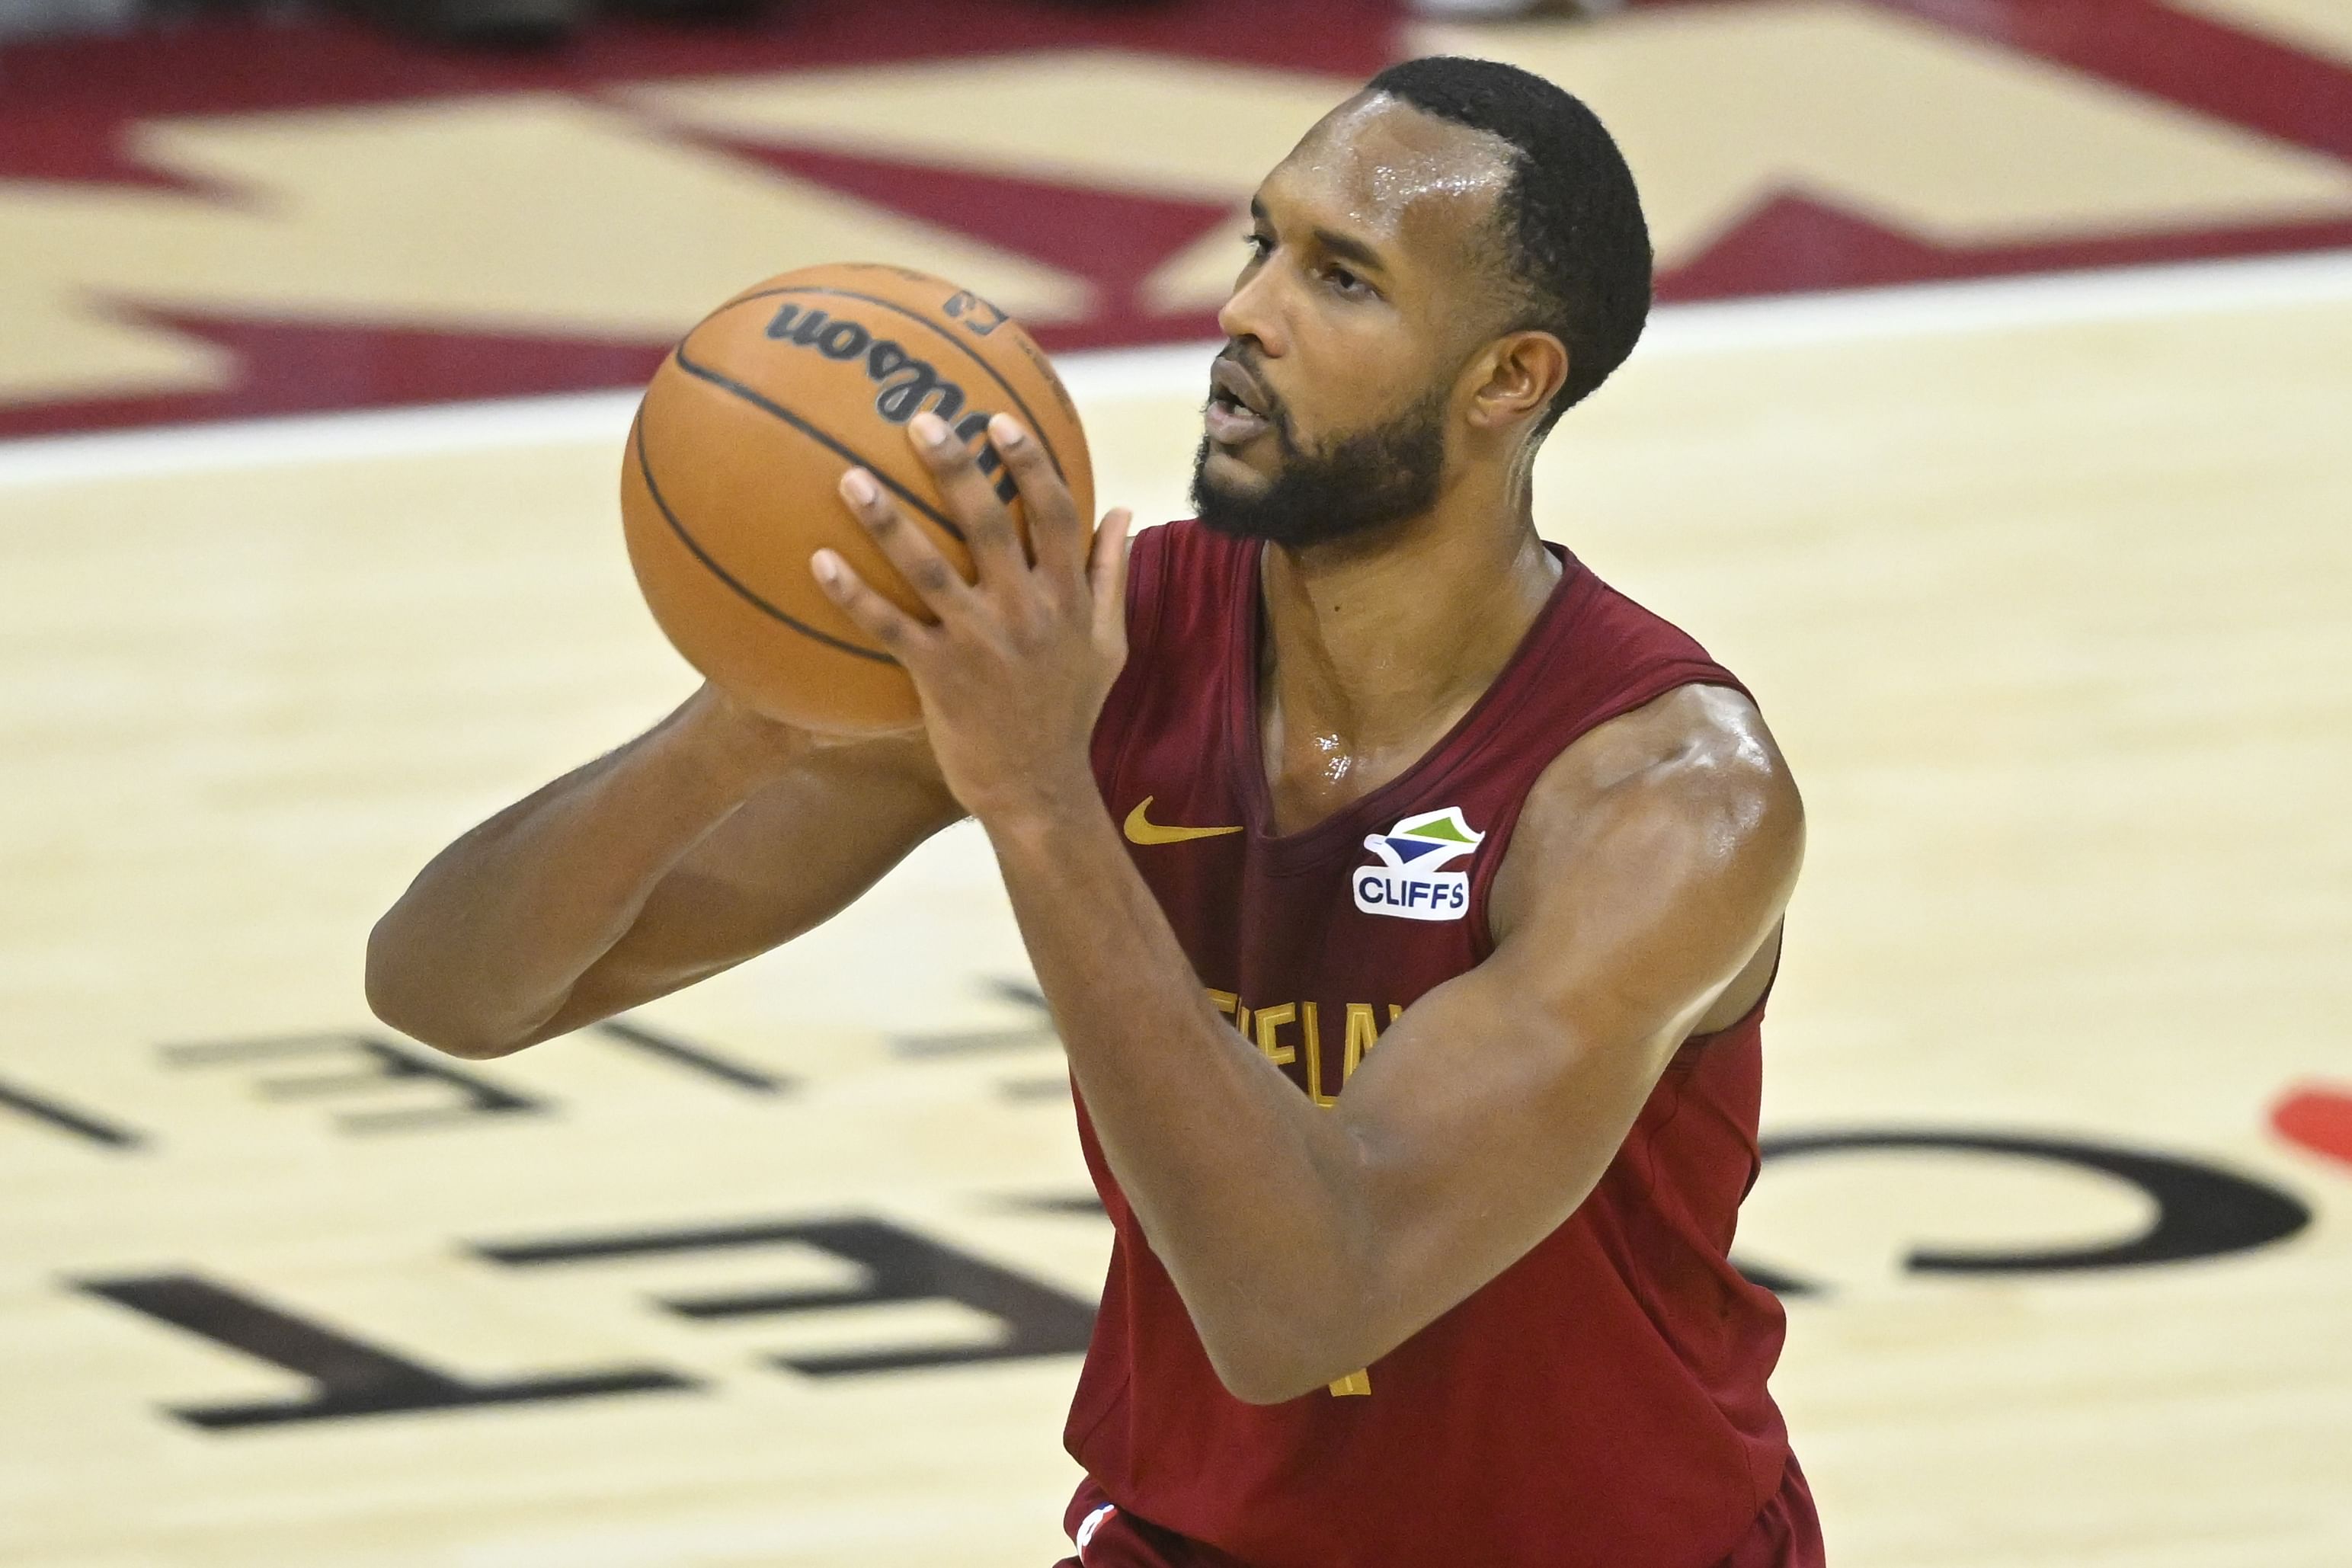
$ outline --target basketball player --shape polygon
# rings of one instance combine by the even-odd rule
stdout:
[[[1206,408],[1192,521],[1129,537],[1117,510],[1090,532],[1032,436],[1001,416],[990,432],[1032,520],[1034,563],[970,451],[926,416],[909,432],[971,544],[978,581],[968,585],[861,471],[842,496],[937,618],[906,616],[824,551],[811,564],[828,594],[910,672],[924,706],[919,733],[843,741],[780,729],[707,688],[652,731],[478,826],[431,864],[373,934],[370,997],[386,1021],[461,1056],[505,1054],[687,985],[813,929],[929,835],[969,814],[987,831],[1069,1058],[1085,1152],[1117,1234],[1112,1265],[1065,1438],[1088,1476],[1066,1519],[1084,1568],[1785,1568],[1821,1563],[1814,1510],[1765,1383],[1783,1340],[1780,1307],[1727,1261],[1738,1206],[1757,1171],[1760,1018],[1802,845],[1800,798],[1749,695],[1693,641],[1536,535],[1528,486],[1538,442],[1631,352],[1649,308],[1651,252],[1631,175],[1606,132],[1576,99],[1510,67],[1440,58],[1393,68],[1324,119],[1260,186]]]

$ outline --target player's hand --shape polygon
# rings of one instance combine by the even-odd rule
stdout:
[[[811,566],[826,595],[905,668],[916,684],[938,764],[958,800],[987,826],[1014,816],[1050,820],[1072,810],[1100,809],[1087,754],[1094,723],[1126,657],[1124,595],[1129,513],[1115,509],[1091,530],[1034,436],[1006,415],[996,416],[989,439],[1015,480],[1028,523],[1030,551],[1025,552],[1008,510],[970,451],[938,416],[924,412],[909,423],[909,439],[933,477],[971,552],[978,580],[969,584],[866,469],[853,468],[842,479],[841,497],[935,619],[929,626],[882,597],[833,550],[817,551]]]

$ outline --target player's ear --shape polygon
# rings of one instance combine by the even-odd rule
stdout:
[[[1556,335],[1541,331],[1520,331],[1498,338],[1476,362],[1477,384],[1469,411],[1474,426],[1502,430],[1541,412],[1564,385],[1568,372],[1568,352]]]

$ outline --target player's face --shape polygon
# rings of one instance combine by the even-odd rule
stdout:
[[[1475,255],[1511,168],[1498,142],[1378,95],[1355,99],[1326,118],[1264,182],[1253,202],[1248,258],[1219,320],[1230,341],[1214,366],[1193,490],[1202,521],[1225,531],[1299,545],[1362,531],[1427,510],[1442,494],[1461,374],[1486,324],[1486,284]]]

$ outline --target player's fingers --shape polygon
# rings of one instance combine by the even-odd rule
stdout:
[[[824,595],[880,646],[903,661],[918,641],[929,630],[870,587],[840,554],[830,549],[820,549],[811,557],[811,570]]]
[[[1092,594],[1095,637],[1098,647],[1126,648],[1126,587],[1130,552],[1131,511],[1120,507],[1107,513],[1095,531],[1088,557],[1087,576]]]
[[[908,422],[909,439],[938,486],[949,513],[961,528],[981,583],[1001,580],[1028,566],[1004,499],[974,454],[937,415],[925,410]]]
[[[853,468],[844,475],[839,486],[842,499],[896,569],[936,617],[943,618],[962,606],[972,592],[961,575],[941,554],[921,529],[909,522],[898,504],[883,492],[877,480],[867,470]]]
[[[1009,415],[998,414],[991,422],[987,433],[1016,485],[1027,521],[1031,549],[1039,565],[1074,584],[1084,569],[1087,528],[1063,476],[1057,471],[1041,442]]]

